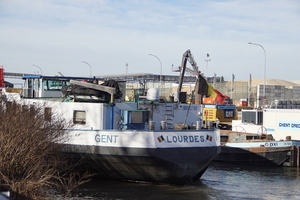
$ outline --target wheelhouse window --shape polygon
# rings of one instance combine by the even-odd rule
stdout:
[[[86,124],[86,112],[84,111],[78,110],[74,110],[73,113],[73,123],[76,124]]]
[[[70,84],[68,81],[62,80],[43,80],[44,90],[56,91],[60,91],[61,90],[63,86],[67,85],[71,85]]]

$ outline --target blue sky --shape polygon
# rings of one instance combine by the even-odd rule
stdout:
[[[126,63],[128,63],[128,73],[147,73],[160,74],[160,64],[158,59],[148,54],[156,55],[161,61],[163,74],[177,75],[172,70],[172,65],[179,66],[184,52],[190,49],[198,65],[200,71],[209,76],[216,74],[230,80],[233,72],[236,80],[245,80],[249,78],[249,73],[254,78],[260,79],[264,77],[264,51],[260,46],[249,45],[248,41],[262,45],[266,52],[266,77],[287,80],[299,80],[300,54],[300,0],[248,0],[200,1],[196,0],[158,1],[149,0],[141,1],[137,0],[119,1],[93,0],[45,0],[41,1],[27,0],[0,0],[0,65],[4,66],[6,72],[35,73],[41,72],[37,65],[42,69],[44,75],[55,75],[57,71],[67,76],[90,76],[90,67],[84,61],[90,64],[93,75],[126,74]],[[207,53],[211,56],[206,68]]]

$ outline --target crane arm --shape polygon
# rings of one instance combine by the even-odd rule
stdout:
[[[184,75],[186,71],[190,73],[192,72],[196,77],[197,81],[196,82],[196,87],[197,95],[199,96],[195,96],[195,102],[203,103],[202,102],[202,95],[206,95],[208,94],[208,90],[213,92],[213,94],[208,95],[216,99],[216,101],[220,104],[224,104],[224,100],[229,98],[228,96],[224,95],[220,92],[212,87],[209,83],[207,83],[203,76],[199,73],[197,63],[196,63],[190,50],[189,49],[183,54],[182,63],[180,69],[180,76],[179,83],[177,91],[177,99],[179,103],[179,98],[182,87]],[[193,70],[190,69],[186,67],[187,60],[192,65],[193,69]]]
[[[196,63],[190,50],[188,49],[183,55],[182,61],[180,69],[180,76],[179,83],[177,91],[177,98],[179,101],[179,97],[182,87],[184,75],[186,70],[190,72],[192,71],[198,80],[199,74],[200,76],[198,69],[197,63]],[[194,70],[187,69],[186,64],[188,60],[191,65],[192,65],[193,69]]]

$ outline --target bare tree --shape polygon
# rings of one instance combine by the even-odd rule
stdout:
[[[72,171],[68,172],[63,175],[60,174],[58,178],[56,179],[57,181],[56,187],[54,187],[56,191],[63,195],[64,198],[68,197],[71,193],[72,190],[80,185],[90,181],[91,179],[95,174],[90,174],[87,172],[83,173],[83,174],[77,171]]]
[[[51,108],[44,105],[20,105],[13,102],[7,102],[1,101],[0,106],[0,185],[11,192],[11,199],[41,199],[46,196],[45,188],[57,188],[58,183],[62,184],[64,188],[68,188],[65,192],[70,193],[71,189],[82,183],[85,178],[90,176],[85,175],[78,179],[71,178],[77,176],[74,172],[70,171],[71,168],[68,162],[60,152],[69,139],[67,130],[71,127],[71,123],[56,114],[52,113]],[[70,179],[66,182],[66,177]]]

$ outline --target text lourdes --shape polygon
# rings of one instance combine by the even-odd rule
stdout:
[[[198,136],[200,135],[195,135],[193,136],[171,136],[173,137],[166,136],[166,142],[169,143],[192,143],[203,142],[205,141],[205,137],[202,135]]]
[[[104,135],[96,134],[95,136],[95,140],[96,142],[107,143],[116,143],[118,135]]]

